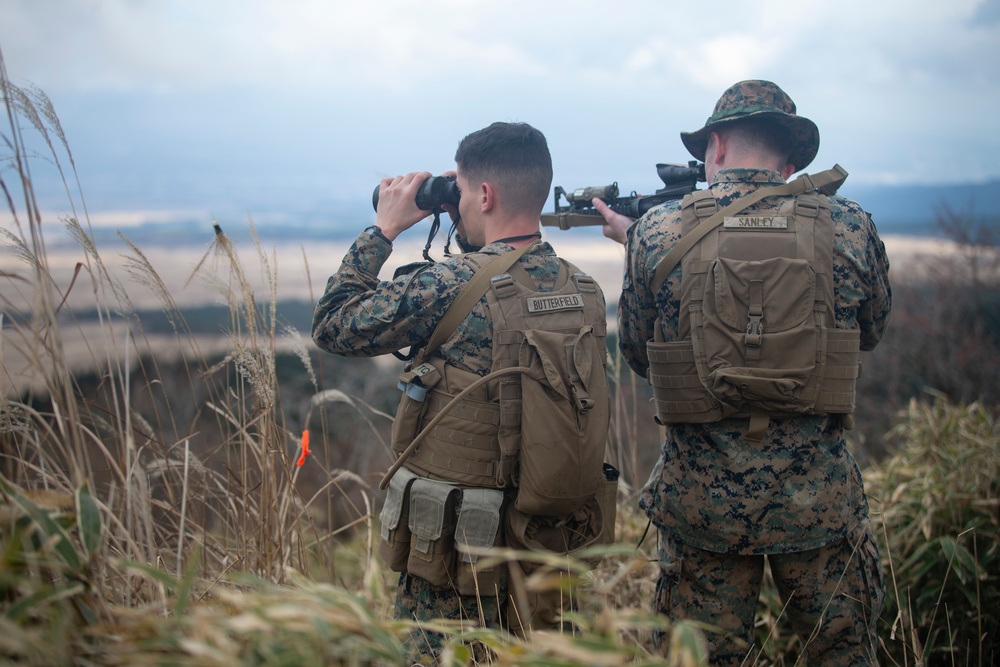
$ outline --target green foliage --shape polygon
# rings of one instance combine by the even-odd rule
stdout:
[[[101,549],[104,537],[103,519],[86,483],[78,489],[75,499],[52,492],[27,492],[0,476],[0,633],[0,657],[18,661],[43,663],[63,657],[75,627],[92,627],[99,621],[100,600],[96,597],[92,580],[92,565]],[[55,641],[61,636],[65,640],[61,645]]]
[[[913,401],[891,432],[899,445],[893,456],[864,473],[888,589],[878,629],[884,664],[907,665],[993,665],[1000,656],[1000,433],[994,416],[981,404],[957,406],[940,396],[930,403]],[[766,578],[758,610],[757,644],[761,649],[758,664],[790,664],[796,660],[802,644],[788,626],[774,585]]]
[[[97,503],[90,491],[89,484],[85,483],[78,488],[76,495],[76,503],[78,523],[82,546],[87,556],[91,557],[96,554],[101,546],[103,537],[103,523]]]
[[[883,619],[884,645],[891,659],[900,664],[922,658],[927,664],[993,665],[1000,656],[1000,431],[993,415],[980,403],[957,407],[941,397],[931,404],[912,402],[905,418],[893,432],[902,443],[895,455],[866,476],[877,530],[879,534],[889,589]]]
[[[312,304],[278,300],[276,270],[253,233],[265,289],[255,287],[231,240],[220,231],[194,274],[214,273],[224,305],[182,310],[143,253],[126,239],[130,285],[142,285],[163,301],[163,310],[136,310],[122,282],[104,265],[79,192],[79,220],[70,185],[76,175],[68,145],[45,93],[10,85],[0,53],[0,88],[12,124],[7,146],[17,188],[2,187],[18,230],[0,235],[29,268],[30,277],[4,275],[9,284],[37,287],[28,307],[2,303],[0,341],[21,349],[44,374],[44,406],[0,399],[0,461],[9,478],[0,477],[0,659],[31,665],[204,665],[401,664],[411,624],[386,619],[392,577],[375,558],[371,483],[391,458],[386,438],[393,406],[385,391],[395,373],[372,362],[316,356],[297,333],[308,328]],[[940,401],[932,406],[914,403],[896,431],[900,451],[867,476],[890,589],[881,631],[888,664],[994,664],[1000,655],[1000,445],[993,417],[979,404],[962,408]],[[440,626],[446,634],[445,664],[579,665],[704,665],[707,658],[700,627],[683,623],[672,625],[650,611],[656,567],[648,547],[606,554],[582,591],[575,633],[537,633],[528,643],[487,630]],[[997,306],[994,253],[970,256],[971,281],[918,288],[910,307],[900,307],[859,388],[859,423],[877,425],[866,443],[872,446],[898,403],[930,383],[955,397],[997,396]],[[65,296],[49,269],[20,135],[22,125],[44,136],[67,190],[74,216],[64,221],[85,259],[76,269],[95,295],[93,310],[69,316]],[[608,338],[614,375],[615,425],[611,448],[622,475],[623,504],[618,509],[619,545],[639,545],[646,522],[634,509],[634,494],[656,457],[660,437],[648,410],[649,387],[624,366],[612,333]],[[92,357],[93,377],[71,374],[60,336],[89,319],[108,328],[129,324],[124,353]],[[790,664],[798,658],[799,640],[783,625],[783,612],[771,587],[761,598],[755,665]],[[185,356],[173,366],[152,354],[144,333],[173,334]],[[227,331],[224,353],[203,353],[196,333]],[[314,453],[297,466],[299,433],[312,430]],[[664,658],[649,646],[651,630],[668,632]],[[61,145],[73,170],[67,180],[57,154]],[[25,192],[24,213],[16,211],[11,192]],[[133,346],[142,356],[134,370],[126,363]]]

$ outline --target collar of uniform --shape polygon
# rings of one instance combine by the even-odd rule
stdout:
[[[786,183],[779,172],[770,169],[750,168],[728,168],[723,169],[716,173],[713,184],[722,183],[750,183],[762,185],[778,185]]]
[[[483,247],[480,252],[491,254],[502,254],[516,248],[507,243],[495,241]],[[549,243],[543,240],[538,240],[533,248],[530,249],[527,254],[531,255],[540,254],[554,254],[554,251]]]

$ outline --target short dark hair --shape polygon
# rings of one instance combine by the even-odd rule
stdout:
[[[456,163],[466,179],[494,182],[500,190],[506,208],[515,213],[540,213],[548,197],[553,175],[551,156],[544,135],[537,129],[526,123],[495,122],[485,128],[469,134],[461,140],[455,155]]]
[[[733,121],[727,129],[731,134],[739,136],[744,143],[755,146],[773,155],[783,163],[787,163],[793,148],[793,140],[787,127],[777,119],[762,115],[749,117],[737,121]]]

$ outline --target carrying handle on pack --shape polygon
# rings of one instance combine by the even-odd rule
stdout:
[[[447,339],[486,293],[493,278],[508,271],[537,241],[522,247],[492,258],[482,266],[464,286],[433,332],[427,344],[419,353],[416,365],[423,361]]]
[[[666,254],[657,267],[651,287],[652,294],[656,294],[662,284],[688,251],[701,239],[724,221],[725,217],[732,216],[742,211],[751,205],[769,196],[786,195],[797,195],[810,190],[817,190],[826,195],[834,194],[849,174],[837,163],[833,168],[813,175],[803,174],[792,181],[783,185],[761,189],[736,201],[714,214],[682,237],[680,241]]]

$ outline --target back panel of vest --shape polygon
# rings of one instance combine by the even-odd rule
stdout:
[[[833,255],[833,225],[826,198],[815,194],[806,194],[761,212],[728,217],[689,251],[682,260],[680,335],[691,342],[650,343],[650,379],[656,393],[658,418],[664,422],[710,422],[726,417],[743,417],[758,414],[777,416],[852,411],[854,394],[843,395],[856,376],[856,350],[854,358],[840,354],[852,346],[840,338],[858,333],[835,330],[831,268]],[[682,210],[683,232],[687,233],[719,209],[708,192],[687,202]]]
[[[540,292],[520,265],[494,280],[487,298],[493,320],[494,351],[493,370],[518,366],[528,370],[499,379],[501,412],[500,441],[502,451],[519,450],[516,507],[527,515],[560,516],[577,510],[595,495],[601,480],[610,413],[606,364],[606,319],[603,300],[594,280],[566,262],[553,291]]]

